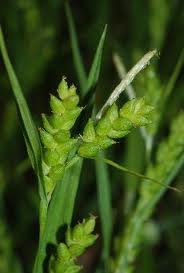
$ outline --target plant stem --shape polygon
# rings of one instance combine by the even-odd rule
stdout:
[[[183,191],[175,187],[170,186],[163,183],[153,178],[143,175],[132,170],[128,169],[125,167],[111,160],[104,158],[103,157],[103,161],[108,164],[114,167],[115,167],[115,168],[128,173],[132,175],[134,175],[143,179],[145,179],[149,181],[151,181],[160,185],[164,187],[175,191],[179,193],[183,192]]]
[[[147,159],[151,158],[150,157],[151,150],[153,145],[153,137],[149,134],[147,132],[145,128],[144,127],[140,127],[140,130],[142,138],[144,139],[146,150]],[[126,75],[126,69],[122,60],[118,54],[116,53],[114,53],[113,58],[114,64],[117,70],[117,72],[121,80],[125,79]],[[134,89],[130,83],[126,88],[126,92],[130,100],[136,97],[136,93]]]
[[[150,61],[157,52],[157,50],[152,50],[154,51],[150,51],[143,56],[132,69],[128,72],[124,78],[120,83],[114,90],[104,105],[100,110],[96,116],[97,121],[98,120],[101,119],[102,116],[106,109],[110,106],[118,99],[120,95],[134,79],[136,75],[148,65]]]

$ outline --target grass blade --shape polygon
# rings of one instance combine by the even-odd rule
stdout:
[[[88,77],[87,78],[85,70],[79,47],[76,31],[72,14],[72,13],[69,5],[67,1],[65,5],[65,10],[67,18],[70,36],[72,50],[74,63],[77,73],[81,89],[83,96],[87,94],[96,84],[98,80],[100,71],[102,56],[102,55],[104,44],[107,28],[107,26],[105,26],[102,34],[97,48],[95,54]]]
[[[71,45],[73,57],[75,67],[78,77],[80,85],[81,91],[83,93],[86,87],[87,79],[86,73],[84,67],[80,52],[76,31],[72,14],[69,4],[66,1],[65,7],[65,11],[68,23],[69,33],[70,35]]]
[[[29,109],[27,103],[25,99],[19,83],[13,68],[8,55],[4,40],[3,35],[1,28],[0,29],[0,48],[5,66],[7,71],[12,88],[21,122],[23,133],[25,140],[29,156],[33,167],[37,174],[39,178],[39,191],[41,198],[45,198],[44,190],[42,182],[40,163],[41,165],[41,146],[39,137],[38,132],[34,123]]]
[[[176,65],[173,72],[167,85],[166,88],[164,95],[164,99],[166,100],[170,95],[174,87],[179,75],[181,70],[184,63],[184,49],[183,49],[179,57]]]
[[[103,154],[101,154],[100,157],[95,160],[96,173],[97,185],[98,195],[98,199],[100,214],[100,218],[102,229],[103,242],[103,246],[102,255],[105,262],[106,262],[109,256],[111,240],[112,230],[113,217],[112,217],[111,196],[110,183],[107,166],[106,165],[103,161],[102,158],[103,158]]]
[[[164,115],[166,108],[167,102],[174,88],[180,73],[184,63],[184,49],[182,49],[182,50],[179,57],[177,62],[175,66],[169,81],[165,88],[165,92],[164,92],[162,101],[160,102],[162,103],[160,109],[161,107],[160,119],[159,117],[158,124],[158,129],[160,128],[163,122]]]
[[[107,25],[105,25],[104,29],[100,38],[100,40],[97,48],[95,54],[91,67],[88,78],[87,85],[87,89],[85,91],[84,95],[87,95],[88,92],[95,87],[99,78],[100,71],[102,59],[102,55],[104,46],[104,43],[106,35],[107,29]]]
[[[165,188],[167,188],[181,193],[183,191],[179,189],[171,186],[167,185],[169,183],[163,183],[155,179],[144,175],[129,169],[111,160],[104,158],[103,157],[103,161],[108,164],[112,166],[121,171],[123,171],[131,175],[133,175],[146,180],[147,181],[153,182],[156,183]]]

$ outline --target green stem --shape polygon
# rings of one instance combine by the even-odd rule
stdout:
[[[103,161],[108,164],[122,171],[126,172],[130,174],[146,180],[156,183],[164,187],[175,191],[180,193],[183,192],[183,191],[175,187],[170,186],[163,183],[153,178],[151,178],[147,176],[141,174],[132,170],[125,168],[127,167],[123,167],[123,166],[118,164],[111,160],[104,158],[103,157]]]
[[[39,240],[41,240],[45,227],[45,226],[47,219],[48,204],[49,203],[45,202],[45,200],[41,199],[40,204],[40,215],[39,219],[40,225],[40,229]]]

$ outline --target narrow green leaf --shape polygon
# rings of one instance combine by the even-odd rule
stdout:
[[[181,52],[177,62],[175,66],[169,81],[165,88],[165,92],[164,92],[160,107],[161,111],[160,116],[158,122],[158,127],[157,125],[158,130],[157,130],[158,132],[160,127],[161,127],[163,120],[165,111],[169,97],[171,94],[174,88],[179,75],[183,66],[184,62],[184,47]]]
[[[119,170],[127,173],[131,175],[133,175],[146,180],[147,181],[153,182],[158,184],[165,188],[167,188],[173,190],[177,192],[181,192],[183,191],[179,189],[171,186],[167,185],[167,183],[163,183],[157,180],[144,175],[129,169],[111,160],[104,158],[103,157],[103,161],[108,164],[114,167]]]
[[[83,93],[86,87],[87,79],[87,78],[83,63],[81,56],[81,55],[78,42],[77,35],[76,31],[72,14],[72,13],[69,5],[67,1],[65,5],[65,10],[67,18],[69,30],[72,51],[75,68],[77,73],[80,85],[81,91]]]
[[[81,169],[83,160],[81,158],[66,171],[64,176],[62,180],[58,182],[55,189],[49,206],[45,228],[40,242],[38,251],[35,263],[33,273],[43,273],[43,263],[47,253],[46,252],[47,245],[50,243],[55,244],[56,242],[56,236],[59,228],[65,225],[69,225],[71,222],[77,190],[80,177]]]
[[[96,172],[97,185],[98,195],[98,199],[100,214],[100,219],[102,228],[103,244],[103,253],[102,253],[104,261],[106,262],[109,256],[111,240],[112,230],[113,217],[112,217],[111,196],[110,181],[106,164],[103,161],[103,153],[95,160]]]
[[[66,1],[65,10],[67,17],[70,36],[72,49],[74,63],[77,73],[81,89],[83,95],[86,95],[96,84],[98,80],[100,72],[100,69],[105,38],[107,29],[107,25],[105,27],[102,34],[97,48],[95,54],[91,68],[89,73],[88,80],[87,78],[80,51],[75,27],[73,18],[69,4]]]
[[[166,89],[164,95],[165,101],[168,98],[172,91],[175,85],[179,75],[184,63],[184,49],[182,50],[175,67],[168,83],[166,87]]]
[[[105,25],[104,29],[102,34],[97,48],[95,54],[91,67],[88,78],[87,84],[87,88],[84,93],[85,96],[90,90],[94,88],[97,83],[97,82],[99,78],[100,71],[102,59],[102,55],[104,46],[104,43],[106,35],[107,29],[107,25]]]
[[[30,112],[27,103],[25,99],[19,83],[13,68],[8,55],[4,40],[3,35],[1,28],[0,29],[0,48],[5,66],[7,71],[12,88],[13,93],[14,95],[18,110],[22,127],[23,133],[25,140],[29,156],[33,167],[38,176],[39,184],[39,191],[41,198],[45,198],[44,190],[42,182],[41,167],[40,169],[41,159],[41,146],[37,129],[34,123]]]

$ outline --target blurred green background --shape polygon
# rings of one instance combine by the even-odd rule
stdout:
[[[134,0],[130,1],[94,0],[75,0],[70,3],[76,26],[80,46],[86,69],[89,70],[98,41],[105,23],[108,27],[100,79],[97,88],[97,104],[101,105],[116,85],[119,80],[112,58],[113,53],[117,52],[122,58],[127,69],[131,68],[138,59],[149,50],[156,48],[160,51],[160,57],[152,64],[159,80],[163,86],[167,83],[183,47],[184,43],[184,0]],[[32,112],[39,127],[40,121],[40,114],[48,111],[49,94],[55,90],[62,75],[66,75],[69,81],[79,86],[73,60],[67,21],[64,8],[64,1],[60,0],[43,1],[39,0],[9,0],[0,2],[0,21],[5,37],[10,57]],[[16,108],[11,93],[11,89],[4,66],[0,57],[0,107],[1,111],[0,160],[0,273],[15,272],[31,272],[38,241],[38,207],[39,203],[35,178],[27,160],[26,150],[17,117]],[[155,214],[152,226],[155,240],[149,240],[149,229],[137,266],[137,272],[175,272],[184,273],[183,249],[184,239],[184,198],[173,193],[169,192],[161,201]],[[94,182],[93,175],[87,176],[91,163],[87,161],[84,168],[75,210],[75,221],[92,212],[98,215],[96,197],[96,187]],[[184,84],[182,71],[171,95],[164,116],[164,128],[159,134],[158,139],[166,135],[170,120],[184,104]],[[142,171],[141,155],[135,153],[131,143],[136,139],[140,144],[139,133],[135,134],[121,145],[121,149],[116,148],[112,152],[112,158],[123,160],[127,166],[133,169]],[[131,185],[124,185],[124,181],[131,180],[131,184],[135,178],[123,176],[112,171],[110,176],[117,180],[117,184],[112,184],[114,215],[115,220],[120,219],[124,213],[122,204],[126,198],[126,191]],[[88,272],[93,272],[91,264],[95,263],[100,246],[100,242],[85,261]],[[144,80],[146,71],[133,83],[137,93],[142,95],[145,91]],[[183,183],[184,171],[180,171],[176,181],[177,186]],[[118,232],[118,224],[122,221],[116,221],[114,233]],[[85,205],[90,195],[90,202]]]

